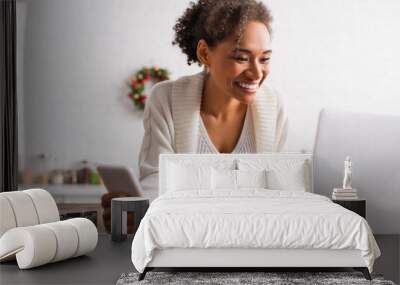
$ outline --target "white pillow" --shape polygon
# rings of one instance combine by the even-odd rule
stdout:
[[[269,170],[267,173],[268,188],[274,190],[280,190],[303,191],[307,191],[308,187],[306,177],[306,170],[304,161],[299,162],[291,162]]]
[[[211,179],[211,167],[207,166],[188,166],[183,164],[169,163],[168,166],[167,191],[178,191],[193,190],[193,189],[200,190],[198,189],[210,190],[212,186]]]
[[[237,188],[267,188],[267,171],[264,169],[260,170],[236,170],[237,180]]]
[[[238,159],[238,168],[241,170],[259,170],[266,169],[267,188],[273,190],[282,190],[305,191],[311,192],[311,182],[309,181],[310,173],[309,161],[301,159],[270,159],[266,160],[262,159]]]
[[[213,167],[212,170],[212,188],[215,190],[223,189],[236,190],[236,184],[237,186],[236,179],[236,170],[226,169],[217,169]]]
[[[214,190],[237,190],[243,188],[267,188],[267,178],[265,169],[261,170],[240,170],[218,169],[212,168],[212,182]]]

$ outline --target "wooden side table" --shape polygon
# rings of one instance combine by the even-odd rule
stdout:
[[[354,212],[361,216],[361,217],[366,218],[366,201],[365,199],[345,200],[339,200],[333,199],[332,201],[340,205],[345,208]]]
[[[135,228],[137,229],[149,206],[149,199],[141,197],[121,197],[117,198],[113,198],[111,201],[111,235],[112,241],[124,241],[127,237],[127,212],[134,212]]]

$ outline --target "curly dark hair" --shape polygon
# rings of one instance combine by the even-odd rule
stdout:
[[[197,57],[197,44],[200,39],[204,39],[210,48],[214,47],[219,43],[236,32],[236,43],[239,43],[243,33],[244,26],[250,21],[256,21],[264,23],[271,34],[271,28],[272,16],[267,8],[263,3],[252,0],[199,0],[196,2],[190,2],[189,6],[178,20],[174,27],[175,37],[172,43],[174,45],[178,45],[186,56],[188,65],[196,62],[201,65]]]

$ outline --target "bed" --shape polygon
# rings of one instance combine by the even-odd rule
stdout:
[[[380,252],[367,221],[358,215],[334,203],[326,197],[313,193],[312,176],[313,170],[311,154],[274,154],[164,154],[160,156],[159,197],[152,202],[135,235],[132,245],[132,261],[136,269],[141,273],[138,279],[143,279],[147,271],[155,268],[212,267],[235,268],[241,271],[251,268],[290,267],[351,267],[362,271],[366,279],[370,279],[374,261],[379,256]]]

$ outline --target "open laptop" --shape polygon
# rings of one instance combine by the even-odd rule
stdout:
[[[127,167],[123,166],[105,165],[98,165],[97,169],[101,177],[106,188],[110,192],[125,192],[129,193],[132,197],[139,197],[143,196],[141,186],[137,178],[133,174],[131,170]]]
[[[359,196],[366,199],[367,220],[376,234],[400,234],[400,228],[400,116],[343,112],[324,109],[320,114],[314,149],[314,192],[330,197],[334,187],[342,187],[342,182],[344,171],[344,161],[347,156],[351,156],[352,164],[353,188],[357,188]]]

